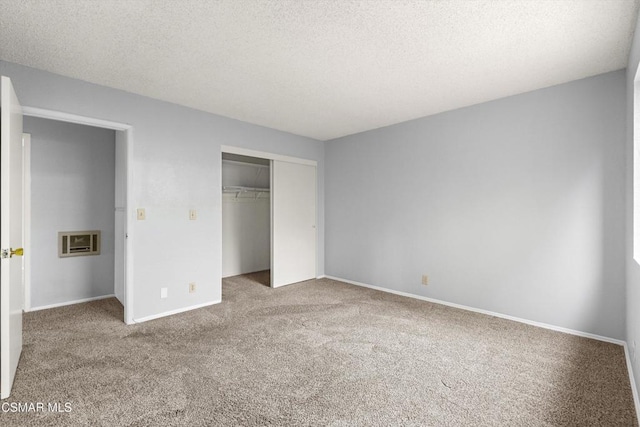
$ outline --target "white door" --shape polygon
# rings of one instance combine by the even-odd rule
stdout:
[[[23,190],[22,161],[22,110],[9,78],[2,76],[0,84],[0,135],[0,247],[2,251],[0,267],[0,399],[9,398],[22,348],[22,225],[23,213],[22,194]]]
[[[272,287],[276,287],[316,278],[316,166],[273,160],[271,169],[272,235],[271,282]]]

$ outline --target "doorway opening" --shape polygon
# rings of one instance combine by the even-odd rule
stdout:
[[[25,246],[29,247],[24,262],[24,311],[33,311],[111,297],[116,297],[122,306],[122,320],[128,324],[133,323],[131,290],[127,283],[132,271],[130,246],[131,240],[127,219],[130,179],[129,159],[132,145],[132,130],[129,126],[77,116],[25,107],[24,130],[25,134],[24,161],[25,217],[24,230]],[[82,244],[85,235],[91,240],[91,248],[85,254]],[[120,316],[116,301],[114,315]],[[60,255],[66,243],[67,255]],[[75,242],[77,247],[69,247]],[[77,251],[69,256],[69,251]]]

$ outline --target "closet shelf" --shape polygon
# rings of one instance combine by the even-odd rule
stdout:
[[[223,186],[223,193],[235,193],[237,199],[241,194],[251,193],[255,193],[255,197],[258,198],[261,194],[270,192],[269,188],[248,187],[242,186]]]

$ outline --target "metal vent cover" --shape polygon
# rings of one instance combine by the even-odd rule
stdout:
[[[59,257],[68,257],[79,256],[98,255],[100,254],[101,232],[98,230],[93,230],[89,231],[74,231],[58,232],[58,253]]]

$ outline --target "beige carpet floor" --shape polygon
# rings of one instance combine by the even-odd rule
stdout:
[[[11,398],[2,403],[70,402],[72,410],[67,413],[22,413],[0,412],[0,426],[29,425],[148,426],[285,425],[382,426],[637,426],[623,347],[323,279],[272,290],[266,286],[268,273],[225,279],[222,304],[132,326],[122,324],[122,306],[113,299],[25,314],[24,324],[24,350]]]

